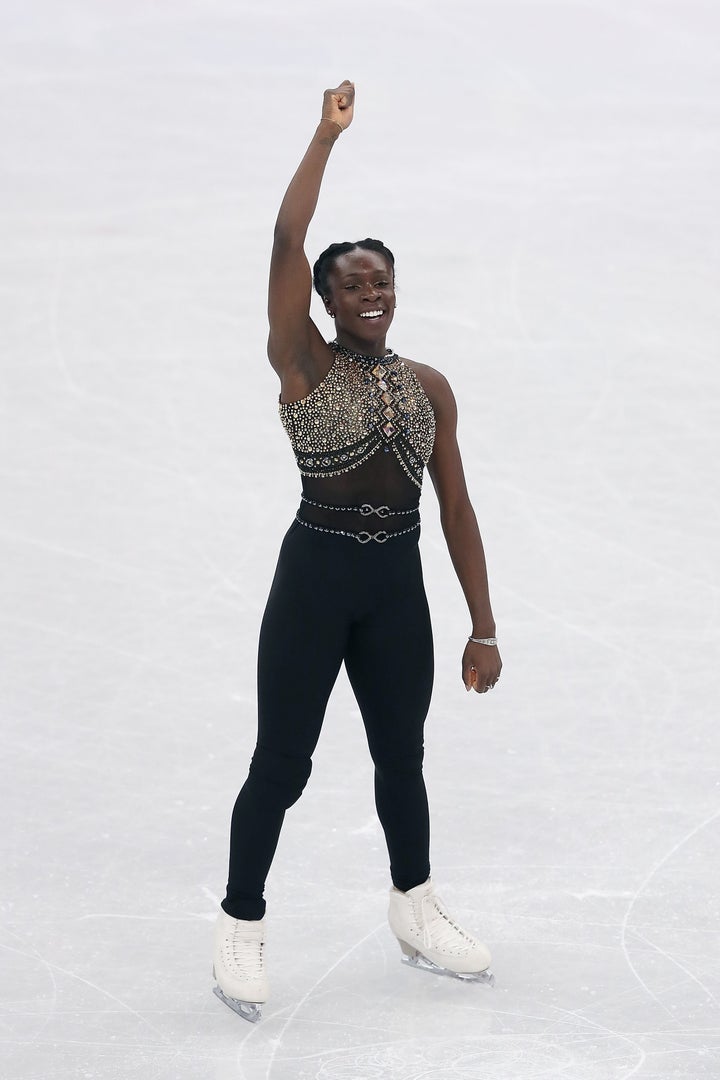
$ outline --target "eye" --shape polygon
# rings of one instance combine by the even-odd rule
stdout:
[[[345,289],[348,290],[359,288],[359,286],[355,284],[350,284],[345,286]]]
[[[381,280],[375,283],[379,287],[384,287],[388,286],[389,282],[386,280]]]

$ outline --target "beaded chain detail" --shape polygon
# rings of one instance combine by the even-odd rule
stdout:
[[[413,514],[418,512],[418,507],[400,510],[394,510],[385,505],[376,508],[367,503],[357,506],[343,506],[323,504],[308,498],[301,493],[300,500],[313,507],[325,510],[336,511],[356,512],[364,517],[374,514],[382,519],[392,516],[397,516]]]
[[[436,426],[433,408],[414,372],[392,351],[382,358],[351,352],[335,341],[330,343],[335,355],[334,363],[321,383],[305,397],[297,401],[279,404],[280,417],[291,442],[302,475],[317,477],[340,475],[360,466],[379,450],[392,451],[406,474],[419,489],[422,485],[423,470],[432,453]]]
[[[296,515],[295,520],[306,528],[322,533],[345,536],[355,540],[362,544],[374,541],[381,544],[389,540],[412,532],[420,528],[420,522],[418,521],[406,529],[390,532],[383,530],[373,533],[366,531],[354,532],[346,530],[323,527],[307,521]]]

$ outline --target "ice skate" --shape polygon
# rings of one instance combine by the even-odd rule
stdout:
[[[269,986],[264,970],[264,920],[248,921],[234,919],[221,910],[216,924],[213,975],[217,984],[214,988],[215,995],[239,1015],[250,1022],[255,1023],[261,1018],[261,1005],[267,1001],[269,994]]]
[[[480,982],[493,986],[496,981],[489,969],[491,958],[488,948],[464,930],[452,919],[433,890],[432,880],[428,880],[424,883],[404,893],[394,888],[390,893],[389,924],[402,949],[402,961],[411,966],[467,981]]]

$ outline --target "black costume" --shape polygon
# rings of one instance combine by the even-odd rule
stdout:
[[[306,398],[279,407],[304,481],[300,510],[285,536],[261,627],[258,662],[258,738],[247,779],[237,799],[232,817],[229,882],[222,908],[236,919],[254,920],[265,915],[264,887],[286,810],[299,798],[311,772],[311,757],[318,739],[328,699],[343,660],[364,721],[374,766],[376,806],[388,847],[393,885],[406,892],[429,877],[429,819],[422,769],[424,724],[433,682],[432,636],[418,548],[419,526],[418,501],[424,467],[432,451],[435,432],[434,411],[414,372],[392,352],[382,359],[352,353],[332,342],[335,360],[325,379]]]

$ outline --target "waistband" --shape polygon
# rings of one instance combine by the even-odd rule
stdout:
[[[381,519],[397,516],[404,516],[418,513],[419,505],[408,509],[393,509],[385,505],[374,507],[368,503],[364,503],[359,506],[343,506],[331,504],[323,504],[313,500],[301,493],[300,497],[302,502],[319,509],[340,512],[355,512],[364,517],[375,515]]]
[[[390,532],[383,530],[373,533],[363,530],[356,532],[340,529],[335,529],[322,526],[306,521],[297,514],[295,520],[304,527],[324,534],[339,535],[353,539],[362,544],[366,544],[372,541],[382,544],[391,539],[409,534],[420,528],[419,520],[407,528]],[[337,509],[356,509],[343,507]]]

